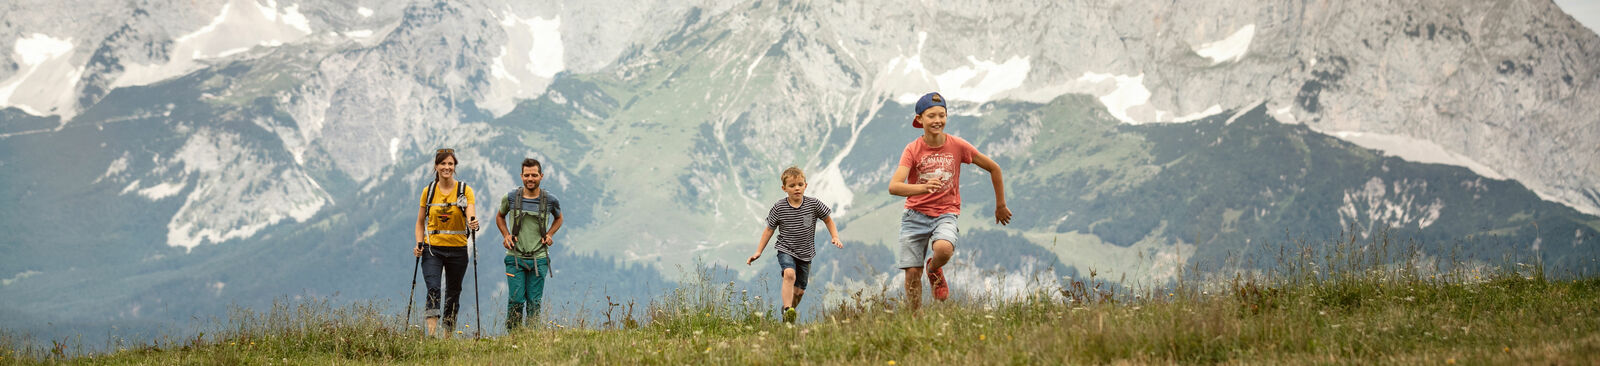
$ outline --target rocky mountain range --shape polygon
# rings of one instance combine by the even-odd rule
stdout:
[[[560,270],[673,276],[673,268],[697,260],[728,266],[751,250],[782,167],[797,165],[809,172],[810,194],[833,206],[855,251],[835,252],[827,275],[839,288],[894,283],[884,266],[899,201],[883,192],[901,147],[919,133],[906,124],[915,96],[936,89],[952,100],[952,129],[1003,164],[1017,223],[1004,227],[988,223],[994,202],[985,179],[969,179],[963,227],[1003,245],[973,246],[960,275],[1000,271],[991,288],[1015,290],[1021,267],[1051,266],[1065,276],[1097,266],[1158,284],[1189,263],[1216,262],[1283,235],[1369,238],[1392,231],[1437,243],[1467,240],[1471,253],[1504,246],[1575,267],[1591,266],[1600,209],[1600,112],[1600,39],[1548,1],[1423,2],[1416,1],[1160,3],[1156,2],[983,2],[846,3],[799,1],[449,1],[22,1],[0,7],[0,170],[0,196],[16,204],[0,210],[13,260],[0,261],[1,320],[88,310],[97,316],[56,320],[90,322],[177,319],[287,294],[393,299],[397,292],[362,285],[404,277],[411,205],[428,175],[427,155],[440,146],[460,150],[463,173],[487,198],[515,187],[512,165],[526,155],[545,160],[551,188],[572,205],[567,253],[597,264]],[[59,293],[64,285],[113,294],[89,300]],[[846,271],[858,256],[876,270]],[[759,272],[738,266],[746,280]]]

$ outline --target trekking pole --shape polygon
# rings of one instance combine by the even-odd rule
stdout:
[[[414,297],[417,280],[416,280],[421,258],[416,256],[415,264],[413,268],[413,274],[411,283],[410,292],[408,295],[408,300],[404,330],[408,332],[410,330],[409,325],[409,321],[412,313],[412,309],[414,302]]]
[[[469,231],[469,238],[471,242],[472,252],[472,260],[474,283],[474,302],[476,322],[479,326],[479,329],[475,330],[474,338],[481,338],[481,332],[483,328],[481,321],[481,299],[479,295],[479,285],[478,281],[479,275],[479,269],[477,264],[478,260],[475,238],[476,230]]]

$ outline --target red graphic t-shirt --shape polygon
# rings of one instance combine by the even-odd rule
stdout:
[[[946,134],[946,143],[938,147],[930,147],[921,136],[908,144],[903,152],[899,165],[910,168],[906,183],[911,184],[923,184],[933,179],[943,180],[941,189],[927,194],[907,197],[905,207],[930,216],[937,216],[949,213],[959,214],[961,201],[959,192],[960,176],[960,164],[971,164],[978,151],[969,143],[958,137]]]

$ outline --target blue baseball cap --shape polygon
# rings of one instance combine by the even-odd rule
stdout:
[[[927,109],[936,106],[948,108],[943,97],[936,92],[924,94],[919,100],[916,105],[915,110],[916,115],[919,116]],[[915,128],[923,128],[923,125],[918,122],[915,115],[913,118],[912,125]]]

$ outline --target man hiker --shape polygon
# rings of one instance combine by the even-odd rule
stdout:
[[[535,324],[540,314],[545,277],[551,276],[547,249],[554,244],[553,236],[564,224],[557,198],[541,187],[543,176],[540,162],[531,158],[522,160],[520,177],[522,185],[509,193],[500,202],[496,223],[503,236],[503,245],[507,251],[505,262],[509,294],[506,323],[508,333],[525,324],[525,319],[531,318]]]

